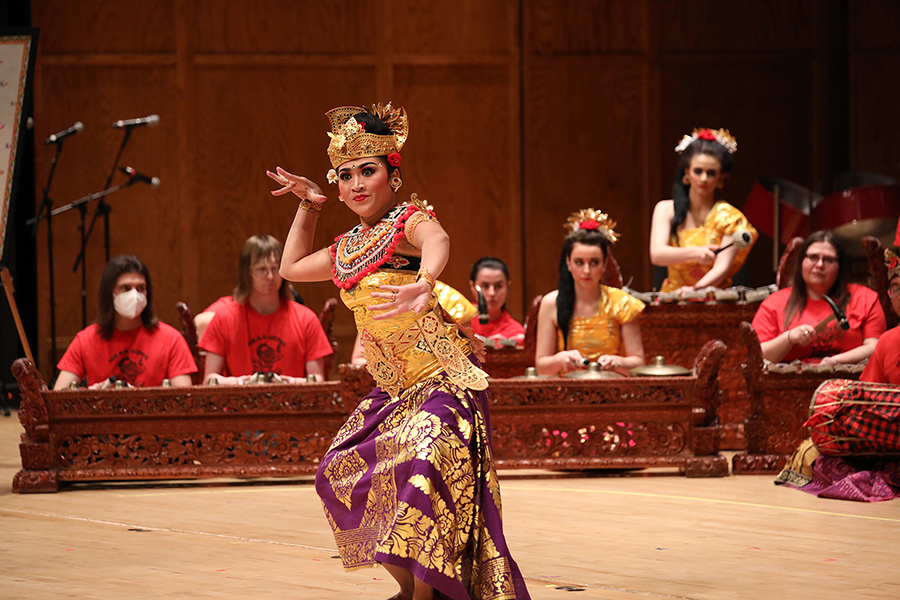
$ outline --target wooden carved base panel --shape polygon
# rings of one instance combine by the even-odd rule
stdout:
[[[502,422],[491,430],[496,459],[580,457],[591,458],[624,457],[644,455],[654,455],[665,456],[681,454],[689,445],[688,435],[683,425],[676,423],[657,424],[653,423],[598,422],[573,425],[556,424],[547,426],[538,424],[511,424]]]
[[[167,468],[175,478],[178,468],[183,466],[252,465],[265,465],[304,464],[313,470],[330,445],[333,435],[330,431],[318,431],[304,432],[302,436],[283,431],[247,431],[214,433],[194,432],[180,436],[145,434],[102,434],[70,436],[57,440],[55,462],[62,469],[129,468],[138,466]]]

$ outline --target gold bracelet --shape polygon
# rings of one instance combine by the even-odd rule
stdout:
[[[307,199],[301,199],[299,205],[299,209],[311,212],[320,213],[323,202],[318,202]]]
[[[417,282],[421,279],[425,279],[433,290],[435,286],[436,282],[435,278],[429,273],[425,266],[421,266],[417,274],[416,281]]]

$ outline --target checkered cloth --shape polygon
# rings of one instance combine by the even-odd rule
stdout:
[[[812,439],[823,455],[838,456],[900,454],[900,385],[894,385],[848,380],[829,380],[821,384],[814,394],[809,418],[803,425],[809,427]]]

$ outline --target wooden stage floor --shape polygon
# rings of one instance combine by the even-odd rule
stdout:
[[[872,504],[817,499],[805,493],[774,486],[770,476],[697,480],[658,471],[599,476],[510,471],[501,473],[506,536],[535,600],[596,599],[900,599],[900,501]],[[54,495],[12,495],[11,481],[19,466],[17,443],[21,428],[15,416],[0,420],[0,597],[11,599],[204,599],[386,599],[397,591],[384,570],[371,568],[344,574],[337,559],[333,539],[309,480],[125,485],[70,488]]]

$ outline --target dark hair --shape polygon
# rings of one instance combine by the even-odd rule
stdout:
[[[107,340],[112,337],[115,321],[115,311],[113,293],[120,276],[129,273],[136,273],[145,277],[147,304],[141,314],[141,319],[144,326],[149,329],[157,327],[158,321],[153,312],[152,307],[153,289],[149,269],[137,256],[129,255],[120,255],[110,260],[106,265],[101,276],[98,293],[98,318],[96,322],[99,328],[100,337]]]
[[[276,261],[280,262],[283,254],[283,246],[275,237],[268,235],[254,235],[247,239],[243,245],[239,256],[238,275],[237,285],[233,291],[232,296],[237,303],[243,304],[248,301],[252,288],[252,266],[261,260],[274,256]],[[284,278],[278,295],[282,298],[288,300],[292,299],[291,284]]]
[[[507,280],[511,279],[509,269],[503,260],[490,256],[484,256],[477,260],[472,266],[470,270],[470,281],[474,282],[480,270],[487,268],[488,269],[493,269],[502,271]]]
[[[790,295],[784,310],[784,328],[788,329],[793,319],[806,305],[808,298],[806,283],[802,274],[802,262],[805,258],[808,248],[813,244],[819,242],[829,243],[835,250],[838,256],[839,270],[837,278],[827,294],[842,310],[846,307],[850,297],[848,286],[850,275],[850,262],[843,245],[839,238],[830,231],[817,231],[809,236],[798,250],[797,255]]]
[[[559,270],[558,293],[556,301],[557,307],[557,323],[563,337],[564,349],[567,348],[569,324],[574,311],[575,297],[574,280],[567,266],[567,260],[570,256],[576,243],[600,247],[605,261],[608,255],[609,239],[603,230],[578,229],[566,237],[564,243],[560,259]]]
[[[721,144],[714,140],[697,139],[689,145],[681,154],[676,170],[672,193],[674,209],[674,214],[671,226],[671,236],[675,237],[677,244],[677,229],[684,221],[690,206],[689,192],[690,186],[683,183],[684,176],[687,171],[694,156],[705,154],[714,157],[720,162],[722,174],[730,173],[733,165],[733,159],[731,153]]]
[[[368,112],[361,112],[352,116],[358,123],[362,123],[365,127],[365,132],[377,135],[393,135],[393,131],[377,116]],[[387,160],[387,156],[380,156],[376,158],[380,158],[387,168],[387,172],[389,176],[398,168],[390,164]]]
[[[490,256],[484,256],[477,260],[472,266],[470,270],[470,282],[474,284],[479,272],[484,269],[489,269],[500,270],[508,282],[510,279],[510,274],[509,269],[505,262],[498,258]],[[501,310],[508,311],[505,300]]]

